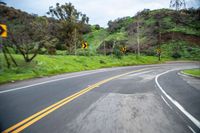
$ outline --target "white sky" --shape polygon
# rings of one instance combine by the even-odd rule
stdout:
[[[168,8],[169,6],[170,0],[38,0],[8,0],[1,0],[5,2],[6,2],[8,6],[11,6],[15,8],[20,9],[29,13],[32,13],[40,15],[45,15],[49,8],[49,6],[54,6],[57,2],[61,4],[63,4],[67,2],[71,2],[75,7],[79,11],[86,14],[90,19],[89,23],[92,24],[99,24],[104,27],[106,27],[109,20],[113,20],[118,18],[121,17],[130,16],[134,16],[136,12],[137,12],[144,9],[144,8],[149,9],[153,9]],[[192,6],[195,7],[199,7],[200,5],[200,0],[185,0],[188,8]]]

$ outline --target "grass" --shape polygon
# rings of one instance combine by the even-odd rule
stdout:
[[[185,75],[186,74],[196,77],[199,77],[200,79],[200,68],[196,69],[192,69],[184,70],[182,71]]]
[[[184,33],[190,35],[200,36],[200,31],[196,29],[185,26],[178,26],[174,28],[167,31],[170,32],[170,31]]]
[[[114,32],[116,33],[109,34],[109,36],[105,39],[106,41],[113,40],[126,40],[127,38],[126,32]]]
[[[84,35],[84,39],[89,43],[89,45],[93,47],[93,49],[96,49],[108,35],[108,31],[107,33],[106,29],[101,29],[99,30],[95,30],[92,32],[88,34]]]
[[[165,57],[170,57],[172,56],[174,51],[176,50],[174,49],[179,49],[177,50],[180,55],[181,55],[181,59],[188,59],[200,61],[200,47],[196,45],[188,44],[187,42],[181,41],[177,41],[175,42],[169,42],[162,44],[161,48],[162,50],[162,56]]]
[[[90,47],[91,52],[93,50],[94,52],[103,41],[116,40],[126,40],[127,38],[127,33],[123,32],[125,31],[121,32],[117,32],[110,34],[108,33],[106,29],[102,29],[98,30],[95,30],[92,32],[88,34],[84,35],[84,38],[88,43]]]
[[[156,57],[148,56],[142,56],[139,58],[137,60],[135,55],[130,55],[124,56],[120,59],[110,56],[90,56],[92,57],[86,56],[61,56],[38,55],[33,62],[29,63],[25,63],[20,55],[14,55],[14,57],[20,65],[17,67],[13,67],[10,69],[5,68],[5,63],[4,66],[4,70],[0,72],[0,83],[4,83],[12,81],[21,80],[38,77],[40,77],[59,74],[63,73],[74,72],[79,71],[96,69],[101,68],[119,66],[127,66],[134,65],[147,64],[151,64],[160,63]],[[163,62],[167,59],[163,59],[162,63]],[[1,58],[2,60],[2,55]]]

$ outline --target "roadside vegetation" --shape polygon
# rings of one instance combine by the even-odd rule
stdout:
[[[153,10],[145,9],[132,16],[123,17],[108,21],[108,27],[104,28],[97,24],[93,26],[89,24],[89,17],[85,14],[77,10],[72,3],[66,3],[63,5],[57,4],[50,6],[46,16],[39,16],[36,14],[29,14],[23,11],[7,6],[5,2],[0,2],[0,24],[6,24],[8,28],[8,38],[1,38],[2,40],[0,47],[1,51],[0,56],[0,83],[11,81],[64,73],[108,67],[145,64],[161,63],[167,60],[196,60],[200,61],[200,8],[195,9],[191,8],[187,9],[182,7],[183,3],[180,1],[171,0],[172,2],[171,9],[161,9]]]
[[[120,59],[112,56],[75,56],[73,55],[69,56],[65,56],[59,55],[61,56],[49,55],[38,55],[35,59],[35,60],[30,63],[25,63],[20,55],[13,55],[16,60],[16,61],[21,65],[17,67],[13,67],[9,69],[5,67],[2,71],[1,69],[0,83],[11,82],[18,80],[28,79],[30,78],[48,76],[52,75],[65,73],[69,72],[73,72],[87,70],[110,67],[119,66],[128,66],[135,65],[148,64],[152,64],[161,63],[168,60],[169,59],[163,59],[162,62],[159,62],[156,57],[150,56],[140,56],[142,57],[136,59],[136,55],[132,55],[122,56]],[[5,62],[3,66],[6,66]]]
[[[183,70],[182,72],[185,74],[190,75],[195,77],[199,77],[200,79],[200,68],[196,68],[198,69],[193,69]]]

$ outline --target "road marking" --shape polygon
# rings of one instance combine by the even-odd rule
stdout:
[[[78,75],[76,75],[68,77],[61,78],[52,80],[44,81],[45,82],[36,83],[34,84],[21,87],[10,89],[2,91],[0,91],[0,94],[10,92],[19,90],[31,87],[40,85],[52,82],[54,82],[67,79],[77,77],[88,75],[92,74],[97,73],[108,71],[113,71],[113,69],[100,69],[100,71],[98,71],[87,73],[82,74]],[[114,68],[114,70],[122,69],[126,68],[130,68],[130,65],[129,67],[125,67],[121,68],[121,67]],[[158,64],[161,66],[169,66],[174,64]],[[144,65],[147,67],[149,66],[150,67],[159,66],[157,65]],[[134,66],[134,68],[137,68],[142,66]]]
[[[193,133],[197,133],[191,128],[188,124],[188,127],[191,131]]]
[[[161,94],[161,97],[166,104],[172,109],[172,107],[165,99]]]
[[[23,89],[31,87],[40,85],[52,82],[54,82],[58,81],[72,78],[77,77],[79,77],[92,74],[107,71],[105,70],[101,71],[95,72],[86,73],[78,75],[71,76],[57,79],[45,81],[44,82],[36,83],[34,84],[21,87],[11,89],[2,91],[0,91],[0,94],[14,91]]]
[[[158,82],[158,78],[163,75],[172,71],[175,71],[175,69],[173,70],[169,70],[160,74],[159,74],[155,77],[155,81],[158,87],[162,92],[175,106],[186,116],[200,129],[200,124],[199,120],[198,120],[194,117],[188,112],[187,112],[183,106],[182,107],[180,103],[179,103],[167,94],[164,90],[160,85]]]
[[[21,132],[23,130],[36,122],[49,114],[61,107],[73,100],[82,95],[103,84],[112,80],[129,74],[138,72],[143,71],[148,69],[150,68],[143,68],[145,69],[141,69],[125,73],[120,75],[114,76],[110,78],[103,80],[92,85],[72,95],[63,99],[44,109],[40,111],[25,119],[9,128],[3,131],[2,133],[6,133],[10,132],[15,133]]]

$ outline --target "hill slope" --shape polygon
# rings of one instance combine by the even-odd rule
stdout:
[[[108,24],[109,27],[107,29],[95,30],[84,37],[91,45],[95,45],[95,48],[98,47],[97,50],[101,53],[106,49],[107,54],[110,54],[112,50],[114,45],[125,46],[127,47],[127,51],[132,53],[136,51],[137,47],[137,35],[139,35],[140,44],[141,52],[148,55],[156,55],[156,49],[158,46],[158,36],[159,32],[161,33],[162,55],[165,56],[173,56],[174,54],[178,54],[184,58],[192,58],[199,59],[200,57],[199,52],[200,54],[200,9],[194,9],[182,10],[178,13],[173,10],[167,9],[161,9],[157,10],[144,10],[133,17],[129,17],[119,18],[113,21],[109,21]],[[137,27],[139,22],[139,30],[137,33]],[[104,40],[106,46],[104,46]]]

